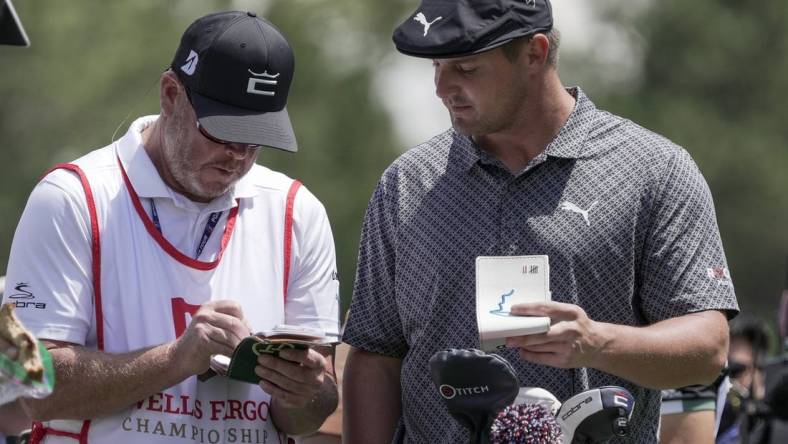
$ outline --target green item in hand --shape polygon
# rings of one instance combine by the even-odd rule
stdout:
[[[267,354],[278,356],[280,351],[286,349],[306,349],[310,346],[304,343],[299,343],[283,342],[280,340],[271,340],[254,336],[249,336],[241,341],[234,351],[227,370],[227,376],[234,379],[255,384],[259,383],[260,377],[254,372],[254,368],[258,365],[257,360],[260,355]]]

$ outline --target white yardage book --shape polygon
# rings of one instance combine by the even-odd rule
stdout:
[[[549,264],[547,255],[536,255],[534,256],[481,256],[476,258],[476,308],[481,347],[483,351],[495,351],[504,347],[505,338],[545,332],[549,330],[550,322],[549,317],[522,316],[512,315],[510,311],[513,304],[551,300],[549,285]]]

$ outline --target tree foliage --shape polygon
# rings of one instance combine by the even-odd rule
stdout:
[[[32,41],[32,48],[0,47],[0,147],[6,167],[0,177],[0,270],[4,269],[13,231],[31,188],[46,169],[106,144],[123,133],[134,116],[158,113],[158,77],[170,62],[183,29],[198,16],[220,9],[252,9],[274,22],[290,40],[296,53],[296,72],[288,107],[301,148],[295,155],[266,149],[259,162],[301,179],[326,205],[336,239],[344,307],[350,298],[363,211],[377,179],[401,148],[377,94],[372,94],[373,76],[393,50],[390,31],[418,3],[414,0],[362,1],[352,0],[190,0],[115,2],[96,0],[72,0],[68,2],[18,0],[14,3]],[[747,0],[651,1],[651,7],[640,13],[644,1],[599,0],[608,20],[622,22],[643,51],[642,75],[634,85],[617,93],[597,88],[600,70],[586,65],[583,56],[566,51],[561,65],[572,69],[563,73],[581,82],[599,105],[665,135],[688,149],[707,178],[715,199],[722,236],[742,306],[772,317],[784,274],[788,249],[788,192],[788,134],[784,94],[788,81],[788,3]],[[619,42],[598,41],[595,53]]]
[[[718,220],[740,305],[774,321],[778,298],[785,282],[788,251],[788,130],[784,92],[788,86],[788,3],[745,0],[699,0],[689,3],[676,0],[656,1],[636,23],[645,45],[642,77],[634,89],[624,94],[612,94],[602,101],[608,108],[671,138],[690,152],[704,174],[714,196]]]

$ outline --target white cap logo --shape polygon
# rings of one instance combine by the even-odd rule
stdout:
[[[436,18],[429,22],[423,12],[418,12],[412,19],[416,21],[421,24],[424,28],[423,32],[423,36],[426,36],[432,24],[442,19],[442,15]]]
[[[279,77],[280,73],[270,74],[265,71],[262,73],[255,73],[250,69],[247,71],[255,77],[249,77],[246,92],[252,94],[270,96],[275,96],[275,90],[260,89],[267,86],[274,87],[278,84],[277,78]]]
[[[199,58],[197,53],[193,50],[191,50],[188,56],[185,64],[181,66],[181,70],[185,73],[190,76],[195,72],[196,68]]]

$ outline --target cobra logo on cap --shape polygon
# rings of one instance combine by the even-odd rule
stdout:
[[[246,92],[250,94],[254,94],[268,96],[275,96],[275,90],[259,89],[268,86],[275,87],[278,83],[277,79],[281,73],[269,74],[265,71],[262,73],[256,73],[249,69],[248,72],[254,77],[249,77]]]

